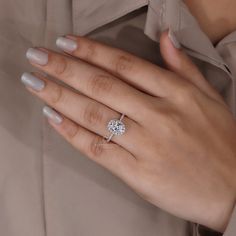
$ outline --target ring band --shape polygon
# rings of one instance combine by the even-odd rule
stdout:
[[[110,141],[114,135],[121,135],[125,133],[126,129],[125,125],[122,121],[125,115],[126,114],[122,114],[120,118],[121,119],[113,119],[108,122],[107,127],[108,130],[111,134],[109,136],[105,137],[107,142],[111,142]]]

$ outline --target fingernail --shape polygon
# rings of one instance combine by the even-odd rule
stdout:
[[[77,42],[73,40],[63,37],[59,37],[56,41],[56,45],[61,49],[66,51],[71,52],[75,51],[77,48]]]
[[[170,29],[168,31],[168,36],[172,43],[175,48],[180,49],[181,47],[181,45],[178,40],[174,32]]]
[[[42,80],[36,77],[30,73],[25,72],[21,77],[21,82],[25,84],[27,86],[37,91],[41,91],[45,86],[45,82]]]
[[[63,118],[54,110],[50,107],[48,106],[44,106],[43,110],[43,114],[56,124],[60,124],[62,122]]]
[[[26,53],[26,57],[31,61],[37,64],[42,65],[46,65],[48,62],[48,54],[45,52],[35,48],[29,48]]]

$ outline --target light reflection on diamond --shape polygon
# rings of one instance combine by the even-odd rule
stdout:
[[[115,135],[122,135],[125,131],[125,126],[123,122],[119,120],[115,119],[114,119],[110,121],[109,122],[107,126],[108,130]]]

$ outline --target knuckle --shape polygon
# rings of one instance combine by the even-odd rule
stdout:
[[[66,138],[72,142],[77,136],[79,131],[79,126],[71,122],[64,122],[60,125],[62,125],[62,128],[65,134]]]
[[[53,57],[53,60],[51,60],[51,66],[56,76],[60,76],[62,75],[66,76],[67,75],[69,70],[68,69],[68,61],[65,57],[56,55],[56,56]]]
[[[131,71],[133,68],[134,62],[134,58],[131,56],[123,54],[122,54],[120,55],[119,55],[114,59],[112,63],[116,74],[122,74],[127,71]]]
[[[99,157],[103,155],[104,151],[104,145],[100,144],[102,143],[102,137],[98,136],[95,136],[92,140],[90,144],[89,145],[89,152],[92,156],[93,157]]]
[[[102,94],[106,93],[107,94],[111,92],[114,82],[113,78],[109,75],[103,74],[97,74],[93,75],[88,86],[89,87],[88,89],[92,91],[90,92],[94,95]]]
[[[88,42],[87,49],[85,55],[85,60],[89,61],[93,61],[97,51],[96,47],[97,49],[96,43],[92,42]]]
[[[63,88],[59,85],[54,84],[49,93],[50,97],[49,99],[51,104],[55,105],[59,103],[64,103],[65,99],[65,95],[63,91]]]
[[[85,122],[89,124],[91,126],[96,126],[97,124],[101,124],[103,121],[103,113],[101,111],[99,106],[93,103],[91,103],[87,105],[84,111],[84,118]]]

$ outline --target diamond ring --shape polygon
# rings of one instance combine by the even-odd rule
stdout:
[[[108,122],[107,127],[108,131],[111,133],[110,136],[106,137],[106,141],[108,142],[112,139],[113,135],[121,135],[125,133],[126,127],[125,129],[125,125],[122,121],[125,115],[123,113],[120,118],[121,119],[113,119]]]

